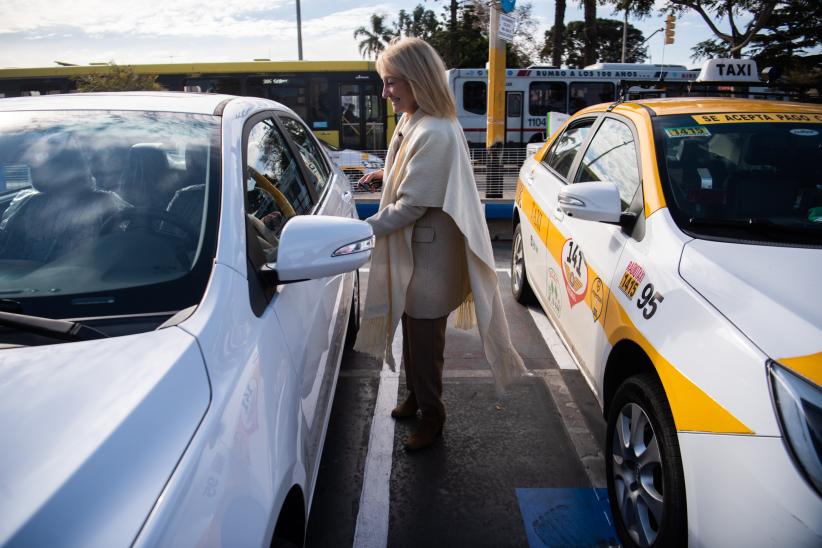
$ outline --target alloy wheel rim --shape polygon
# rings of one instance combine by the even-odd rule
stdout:
[[[615,496],[622,521],[630,537],[637,545],[645,547],[653,544],[658,536],[664,516],[664,503],[663,470],[658,437],[648,416],[640,406],[634,403],[627,403],[620,411],[618,415],[612,443],[613,481]]]
[[[524,262],[521,233],[516,236],[514,244],[514,250],[512,264],[512,282],[515,290],[518,294],[522,285],[523,268]]]

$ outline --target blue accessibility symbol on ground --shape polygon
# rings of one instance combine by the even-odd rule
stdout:
[[[530,548],[593,547],[620,546],[614,527],[606,489],[576,488],[517,488],[516,492],[527,537]]]

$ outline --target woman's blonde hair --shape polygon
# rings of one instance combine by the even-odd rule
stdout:
[[[393,41],[380,55],[376,61],[376,69],[383,79],[389,76],[401,78],[409,82],[415,101],[424,112],[436,117],[456,118],[455,101],[453,95],[448,87],[444,63],[434,48],[423,40],[415,37],[404,37]]]

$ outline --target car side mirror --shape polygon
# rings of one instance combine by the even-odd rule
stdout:
[[[274,274],[275,281],[279,284],[288,283],[331,276],[355,270],[369,260],[374,243],[374,236],[370,225],[363,221],[344,217],[314,216],[307,215],[292,217],[283,229],[280,238],[276,263],[268,263],[263,266],[263,271]]]
[[[618,189],[614,182],[604,181],[586,182],[567,185],[560,190],[558,197],[558,206],[561,211],[570,217],[591,221],[610,223],[619,223],[622,211],[621,202]]]

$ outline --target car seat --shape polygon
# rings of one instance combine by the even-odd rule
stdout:
[[[43,138],[28,149],[21,159],[30,168],[32,188],[19,192],[0,220],[0,258],[46,262],[96,237],[105,220],[128,206],[116,193],[96,189],[85,155],[71,138],[62,134]]]
[[[139,143],[132,146],[129,151],[128,160],[120,180],[119,193],[124,199],[136,207],[143,208],[165,210],[166,206],[180,186],[180,182],[170,165],[168,156],[162,145],[157,143]]]
[[[177,190],[165,208],[167,212],[175,217],[194,234],[199,233],[202,220],[205,192],[205,179],[207,171],[208,151],[206,147],[201,145],[189,145],[185,151],[186,169],[185,182],[183,188]]]
[[[790,155],[786,141],[774,138],[771,133],[756,133],[749,136],[743,155],[743,170],[735,172],[729,180],[732,189],[733,205],[736,216],[744,218],[774,217],[791,215],[796,204],[799,184],[796,178],[791,176],[789,167]]]

